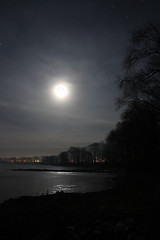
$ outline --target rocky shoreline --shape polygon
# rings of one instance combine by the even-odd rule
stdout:
[[[102,239],[115,240],[119,239],[128,240],[136,240],[154,239],[154,237],[158,228],[160,191],[158,185],[159,175],[152,174],[152,176],[145,173],[131,173],[116,178],[116,183],[114,188],[105,192],[87,193],[66,193],[60,192],[56,194],[36,197],[22,197],[18,199],[9,200],[0,205],[0,209],[1,223],[0,227],[1,231],[1,239],[3,240],[12,238],[17,239],[28,239],[39,240],[43,239],[47,240],[56,239]]]

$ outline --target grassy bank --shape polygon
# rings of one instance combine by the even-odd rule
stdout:
[[[51,195],[36,197],[22,197],[18,199],[8,201],[0,205],[1,227],[1,239],[11,239],[11,237],[15,239],[72,239],[121,239],[134,240],[153,239],[156,233],[156,229],[158,228],[159,214],[159,205],[160,195],[158,183],[159,176],[154,174],[131,173],[117,178],[115,186],[113,189],[105,192],[80,194],[74,193],[59,193]]]

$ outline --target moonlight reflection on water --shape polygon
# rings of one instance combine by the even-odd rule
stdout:
[[[51,194],[62,191],[67,193],[76,192],[90,192],[101,191],[109,189],[113,187],[113,183],[112,178],[117,175],[113,173],[79,172],[70,172],[71,168],[66,168],[64,167],[60,169],[56,172],[52,172],[52,170],[58,170],[56,167],[51,166],[47,166],[47,171],[36,171],[37,170],[43,170],[44,166],[32,166],[32,168],[36,170],[34,171],[12,171],[16,169],[16,165],[3,165],[0,169],[0,189],[1,193],[0,198],[0,203],[10,198],[16,198],[22,196],[34,196],[44,194]],[[22,167],[27,168],[24,164],[23,166],[17,166],[17,169],[22,168]],[[29,165],[28,169],[31,168]],[[68,170],[69,172],[65,172]]]

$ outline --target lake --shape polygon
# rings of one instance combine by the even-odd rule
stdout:
[[[107,190],[113,187],[113,183],[112,179],[118,175],[116,173],[106,172],[75,172],[75,168],[77,171],[77,167],[51,166],[47,165],[25,164],[0,164],[0,203],[11,198],[17,198],[21,196],[37,196],[43,194],[51,194],[55,193],[59,191],[70,192],[89,192],[102,191]],[[29,172],[28,169],[33,169]],[[17,169],[21,169],[23,171],[20,171]],[[46,169],[48,171],[42,171]]]

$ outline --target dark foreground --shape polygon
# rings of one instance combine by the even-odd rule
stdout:
[[[58,239],[103,239],[114,240],[118,239],[129,240],[135,240],[154,239],[159,231],[159,226],[160,210],[159,205],[160,201],[160,192],[158,183],[159,177],[157,174],[137,174],[133,173],[116,179],[116,185],[114,189],[104,192],[80,194],[74,194],[58,193],[54,195],[50,195],[37,197],[22,197],[16,200],[10,200],[0,205],[0,217],[1,221],[0,230],[0,240],[9,239],[35,239],[39,240],[43,239],[47,240]]]

